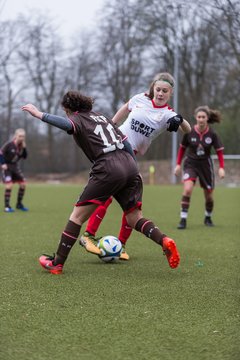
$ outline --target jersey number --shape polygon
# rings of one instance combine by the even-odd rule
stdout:
[[[100,135],[101,138],[105,147],[103,150],[104,153],[107,153],[116,150],[116,148],[121,149],[123,149],[124,145],[116,138],[114,130],[114,127],[109,123],[106,128],[103,129],[102,125],[97,125],[94,131],[94,132],[96,135]],[[105,135],[104,130],[107,130],[110,135],[111,139],[114,144],[108,142],[107,136]]]

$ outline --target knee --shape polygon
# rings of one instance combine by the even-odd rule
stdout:
[[[5,187],[6,190],[12,190],[13,186],[12,182],[11,184],[6,184]]]
[[[82,216],[77,216],[73,211],[69,218],[69,220],[70,220],[75,223],[79,225],[82,225],[85,221],[80,217]]]
[[[133,219],[126,217],[127,224],[132,228],[134,228],[135,225],[135,221],[134,223]]]
[[[183,194],[184,196],[191,197],[194,186],[194,183],[191,181],[187,181],[184,183],[184,187]]]
[[[185,189],[184,192],[184,194],[182,195],[186,196],[190,198],[192,193],[192,190],[189,189]]]
[[[135,211],[130,213],[126,215],[126,219],[129,226],[134,229],[136,225],[137,222],[143,217],[141,211],[137,210],[139,211]]]

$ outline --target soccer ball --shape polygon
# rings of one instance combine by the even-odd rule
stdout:
[[[101,238],[98,242],[98,246],[101,251],[102,255],[99,255],[100,259],[105,262],[113,262],[118,260],[121,254],[122,250],[122,245],[119,239],[113,236],[109,235]]]

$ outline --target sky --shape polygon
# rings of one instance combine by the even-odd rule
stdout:
[[[0,0],[0,20],[14,20],[19,14],[31,10],[36,10],[46,11],[56,22],[59,27],[58,29],[64,38],[68,38],[72,35],[74,31],[88,29],[92,26],[94,26],[94,17],[104,4],[106,0],[64,0],[66,1],[58,0]]]

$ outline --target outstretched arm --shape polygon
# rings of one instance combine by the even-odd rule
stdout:
[[[22,111],[25,111],[32,115],[34,117],[39,118],[37,119],[42,119],[43,113],[44,112],[40,112],[37,108],[37,107],[31,104],[26,104],[28,105],[25,105],[21,107]]]
[[[32,115],[32,116],[37,118],[54,126],[68,132],[71,132],[73,127],[72,123],[67,119],[63,117],[58,116],[49,114],[48,113],[44,113],[38,110],[35,106],[31,104],[27,104],[27,105],[22,106],[22,110],[27,112]]]

